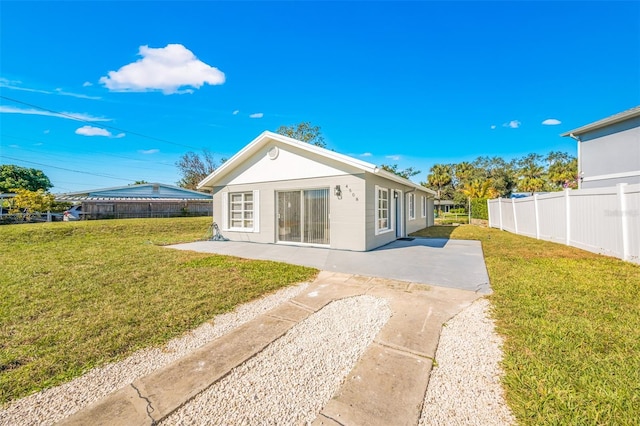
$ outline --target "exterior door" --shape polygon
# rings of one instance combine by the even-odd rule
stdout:
[[[329,189],[315,189],[309,190],[277,192],[277,215],[278,227],[277,231],[278,241],[294,242],[325,245],[329,245]]]
[[[402,191],[396,190],[394,197],[395,199],[395,230],[396,238],[400,238],[404,237],[404,211],[403,206],[404,200]]]

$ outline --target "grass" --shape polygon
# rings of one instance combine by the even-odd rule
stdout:
[[[0,405],[42,389],[63,383],[94,367],[121,359],[142,348],[160,345],[221,313],[231,311],[235,306],[287,285],[314,278],[317,270],[272,262],[251,260],[166,249],[158,245],[204,239],[211,218],[182,218],[178,219],[139,219],[0,226],[2,249],[0,256]]]
[[[494,293],[490,296],[498,332],[505,337],[503,367],[505,371],[504,383],[507,400],[519,423],[525,425],[637,425],[640,418],[640,266],[554,243],[541,241],[497,230],[466,225],[457,227],[432,227],[414,234],[421,236],[479,240],[482,244],[485,259]]]
[[[467,213],[449,213],[441,212],[435,219],[435,225],[450,225],[469,224],[469,218]]]

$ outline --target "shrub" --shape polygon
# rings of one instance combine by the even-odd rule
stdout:
[[[488,213],[487,198],[477,198],[471,200],[471,217],[477,219],[481,219],[488,220]]]

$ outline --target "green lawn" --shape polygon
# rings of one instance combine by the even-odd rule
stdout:
[[[181,218],[177,219],[136,219],[0,226],[2,249],[0,253],[0,405],[38,390],[65,382],[96,366],[121,359],[141,348],[161,344],[240,304],[287,285],[311,279],[318,273],[314,269],[271,262],[250,260],[165,249],[158,245],[204,239],[211,218]]]
[[[503,366],[506,373],[504,383],[508,402],[521,425],[638,425],[640,417],[640,266],[553,243],[545,242],[497,230],[465,225],[457,227],[433,227],[414,234],[421,236],[481,240],[493,291],[491,299],[498,332],[505,337]]]

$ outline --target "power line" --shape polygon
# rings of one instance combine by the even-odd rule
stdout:
[[[94,173],[90,172],[71,169],[55,166],[37,162],[30,161],[18,158],[8,156],[4,155],[0,155],[0,158],[4,158],[12,160],[19,161],[26,163],[31,164],[57,169],[71,172],[85,174],[100,177],[111,179],[124,181],[129,182],[135,182],[137,179],[128,179],[111,176],[110,175]]]
[[[70,114],[57,111],[33,104],[22,101],[2,95],[0,95],[0,98],[16,103],[49,112],[61,116],[75,120],[91,124],[95,124],[95,122],[77,117]],[[146,135],[136,132],[130,131],[114,126],[103,124],[101,122],[100,126],[129,134],[156,141],[173,145],[184,147],[196,150],[200,149],[188,145],[182,144],[151,136]]]
[[[124,156],[97,151],[93,153],[87,152],[86,151],[83,153],[90,154],[98,154],[111,157],[125,159],[133,161],[142,162],[146,162],[151,163],[156,165],[173,166],[175,167],[175,164],[166,163],[162,162],[144,159],[138,159],[131,157]],[[0,135],[3,137],[8,138],[30,142],[46,144],[41,141],[26,138],[3,134]],[[55,157],[52,154],[22,147],[14,147],[14,149],[18,149],[22,151],[27,151],[32,152],[43,155],[49,157]],[[129,168],[133,168],[143,170],[157,170],[154,168],[148,168],[136,166],[135,166]],[[69,159],[66,157],[65,161]]]

